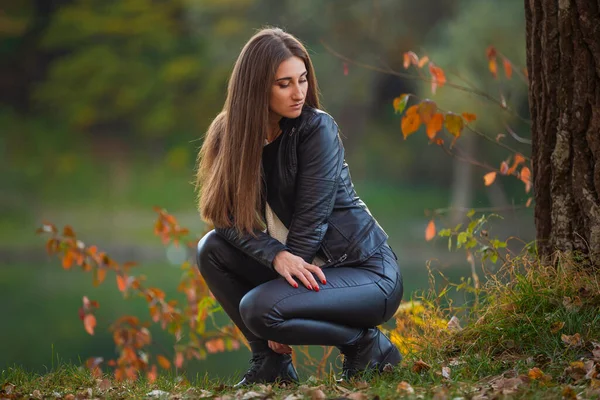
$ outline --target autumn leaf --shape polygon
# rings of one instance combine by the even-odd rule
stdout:
[[[161,355],[157,355],[157,360],[160,366],[164,369],[169,369],[170,367],[170,361],[165,357]]]
[[[147,373],[147,378],[149,382],[151,384],[155,382],[158,376],[156,365],[152,365],[152,367]]]
[[[494,46],[489,46],[486,50],[486,55],[488,59],[495,58],[497,54],[497,51]]]
[[[448,131],[456,138],[460,137],[461,134],[464,127],[464,121],[461,116],[455,114],[450,112],[448,112],[445,117],[445,126]]]
[[[183,353],[179,352],[177,352],[175,357],[175,361],[174,363],[177,369],[182,367],[184,362],[184,358]]]
[[[440,87],[440,88],[446,83],[446,79],[445,74],[441,68],[436,66],[431,62],[429,64],[429,69],[432,79],[432,93],[435,94],[437,88]]]
[[[407,104],[410,94],[402,94],[398,97],[396,97],[393,101],[393,107],[395,111],[395,113],[399,113],[401,114],[404,110]]]
[[[509,169],[508,165],[506,161],[502,161],[502,162],[500,166],[500,173],[503,175],[507,175],[507,173]]]
[[[96,325],[96,320],[95,316],[91,314],[87,314],[84,318],[84,327],[87,332],[91,335],[94,335],[94,329]]]
[[[66,224],[63,230],[63,236],[68,237],[74,238],[75,237],[75,233],[71,226]]]
[[[526,203],[526,207],[530,207],[531,204],[533,199],[532,197],[529,197]]]
[[[447,325],[447,328],[451,331],[456,331],[454,332],[460,331],[462,330],[462,326],[461,328],[459,320],[456,316],[452,316]]]
[[[578,347],[582,346],[583,342],[580,334],[578,333],[573,334],[575,335],[570,335],[562,334],[561,337],[561,341],[569,346]]]
[[[412,367],[412,371],[416,373],[419,373],[423,371],[427,371],[432,368],[431,367],[430,365],[421,360],[419,360],[415,362]]]
[[[430,241],[431,240],[435,237],[436,233],[436,227],[433,219],[428,224],[425,233],[425,237],[426,241]]]
[[[556,321],[558,322],[554,322],[551,326],[550,329],[553,334],[558,332],[559,331],[564,327],[565,323],[561,321]]]
[[[521,169],[520,176],[520,180],[525,183],[525,188],[527,194],[530,191],[532,183],[531,182],[531,173],[528,167],[524,167]]]
[[[124,292],[127,288],[127,276],[123,275],[117,275],[116,278],[119,291]]]
[[[442,129],[444,121],[444,116],[440,113],[436,113],[426,125],[426,133],[429,139],[433,140],[438,132]]]
[[[69,249],[66,253],[62,260],[62,264],[64,269],[70,269],[73,264],[75,257],[73,250]]]
[[[495,170],[484,175],[484,180],[485,186],[489,186],[495,181],[497,172],[496,174]]]
[[[101,284],[105,279],[107,271],[105,268],[98,268],[94,271],[96,271],[94,283],[94,286],[97,286]]]
[[[417,110],[422,122],[425,124],[428,124],[436,113],[437,111],[437,106],[435,102],[431,100],[427,99],[421,102],[418,106]]]
[[[464,112],[463,111],[462,116],[466,121],[468,123],[475,121],[477,118],[476,114]]]
[[[418,63],[418,67],[421,68],[426,65],[429,61],[429,60],[428,56],[425,56],[421,58]]]
[[[414,389],[412,387],[408,382],[405,381],[401,381],[397,386],[397,390],[396,388],[397,393],[401,394],[402,395],[411,395],[415,393]]]
[[[346,76],[349,74],[349,68],[347,63],[345,61],[343,64],[343,75]]]
[[[496,59],[490,59],[489,62],[489,69],[492,74],[492,75],[495,79],[497,76],[497,64]]]
[[[506,77],[509,79],[511,79],[512,75],[512,65],[508,59],[504,58],[503,59],[503,65]]]
[[[522,154],[516,153],[514,158],[512,166],[508,169],[507,174],[508,175],[510,175],[514,173],[519,165],[524,162],[525,162],[525,158],[521,155]]]
[[[418,129],[421,124],[421,119],[417,111],[417,105],[410,106],[402,120],[401,125],[401,129],[405,140],[409,135],[410,135],[418,130]]]
[[[544,375],[544,374],[539,368],[535,367],[528,371],[528,375],[530,379],[535,380],[537,380],[543,377]]]
[[[409,52],[405,52],[403,56],[403,65],[405,69],[408,69],[411,64],[416,65],[420,64],[419,63],[419,58],[414,52],[410,51]]]

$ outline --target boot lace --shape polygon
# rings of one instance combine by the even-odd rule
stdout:
[[[255,354],[257,355],[253,355],[249,362],[250,366],[248,370],[244,376],[248,379],[252,379],[258,372],[265,358],[265,354]]]

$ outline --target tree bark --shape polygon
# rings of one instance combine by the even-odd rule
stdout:
[[[529,99],[532,122],[533,145],[532,149],[533,183],[535,194],[535,220],[538,249],[542,257],[551,256],[555,251],[579,253],[596,268],[600,268],[600,0],[525,0],[527,49],[527,67],[529,78]]]

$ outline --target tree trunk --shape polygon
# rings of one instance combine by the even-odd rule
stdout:
[[[532,122],[532,144],[533,184],[535,192],[535,219],[538,248],[542,257],[550,257],[555,251],[568,252],[579,252],[596,267],[600,269],[600,0],[525,0],[527,47],[527,68],[530,82],[529,89],[529,99]]]

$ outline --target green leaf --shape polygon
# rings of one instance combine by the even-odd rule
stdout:
[[[495,239],[491,241],[492,245],[496,248],[504,248],[508,245],[506,244],[508,243]]]
[[[495,252],[494,252],[490,255],[490,259],[494,264],[496,263],[498,258],[498,254]]]
[[[452,245],[452,236],[450,236],[448,242],[448,250],[451,251]]]
[[[404,110],[407,104],[410,94],[403,94],[393,100],[393,105],[395,112],[401,114]]]
[[[439,231],[438,234],[441,237],[447,237],[451,236],[451,232],[452,233],[450,229],[443,229]]]
[[[472,209],[465,215],[468,215],[466,216],[470,218],[475,214],[475,210],[473,209]]]
[[[457,248],[461,248],[461,247],[467,240],[469,236],[467,232],[460,232],[457,238]]]

